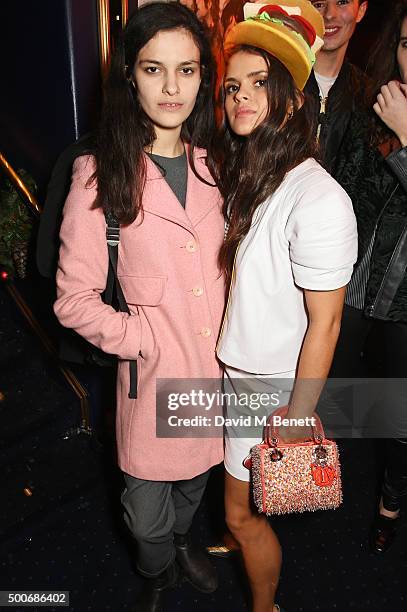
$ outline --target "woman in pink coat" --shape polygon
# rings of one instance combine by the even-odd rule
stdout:
[[[117,389],[117,439],[119,464],[127,485],[122,497],[126,521],[137,543],[137,567],[148,580],[138,607],[139,612],[161,610],[163,588],[175,583],[179,568],[200,591],[211,592],[217,587],[216,575],[203,553],[192,545],[187,534],[206,485],[209,469],[223,459],[222,437],[164,439],[156,437],[156,380],[163,378],[217,378],[220,374],[215,349],[224,302],[224,282],[216,260],[224,236],[220,196],[207,167],[205,145],[213,130],[213,64],[208,42],[199,19],[182,4],[158,2],[141,7],[131,18],[113,56],[94,156],[79,157],[74,165],[71,189],[64,210],[55,312],[62,325],[75,330],[95,346],[119,357]],[[121,224],[117,274],[131,314],[118,312],[102,301],[108,270],[105,215],[110,210]],[[137,360],[138,375],[137,399],[129,399],[129,360]]]

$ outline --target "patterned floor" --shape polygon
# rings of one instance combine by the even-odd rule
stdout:
[[[65,435],[78,421],[78,407],[71,393],[22,320],[4,290],[0,288],[0,388],[5,397],[0,403],[1,440],[0,463],[0,590],[70,590],[70,610],[77,612],[99,612],[136,611],[136,600],[141,583],[134,570],[132,543],[122,523],[119,502],[122,476],[114,466],[114,452],[108,442],[103,449],[87,435]],[[340,510],[278,518],[273,523],[283,546],[283,567],[278,599],[287,612],[323,612],[353,610],[357,612],[405,612],[407,608],[407,523],[403,522],[395,546],[382,558],[368,553],[366,542],[376,496],[376,476],[380,468],[376,443],[364,440],[341,443],[344,490],[344,503]],[[221,584],[214,595],[201,595],[185,584],[167,594],[167,612],[238,612],[250,609],[246,583],[237,557],[236,560],[216,560]],[[214,470],[204,501],[195,521],[194,536],[202,545],[216,541],[222,528],[222,471]],[[33,494],[28,497],[23,493],[26,486]]]

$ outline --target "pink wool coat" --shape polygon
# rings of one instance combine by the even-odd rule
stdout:
[[[119,357],[117,388],[117,418],[116,423],[119,465],[122,470],[138,478],[161,481],[190,479],[223,460],[223,442],[221,438],[179,438],[165,439],[156,437],[156,378],[218,378],[220,373],[215,351],[224,303],[224,281],[217,266],[217,254],[222,243],[224,225],[221,213],[221,202],[218,189],[205,185],[189,168],[185,211],[158,169],[147,156],[147,179],[143,197],[144,219],[122,228],[119,249],[118,274],[131,314],[118,312],[102,302],[100,295],[105,288],[108,268],[105,219],[101,209],[92,209],[97,186],[86,187],[86,182],[95,169],[93,157],[83,156],[75,161],[71,188],[64,209],[59,266],[57,276],[57,300],[54,307],[56,315],[63,326],[73,329],[96,346]],[[138,358],[138,399],[129,399],[129,359]],[[195,163],[198,173],[213,183],[204,161],[205,151],[197,149],[195,153]]]

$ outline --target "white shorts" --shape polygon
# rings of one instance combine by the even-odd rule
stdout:
[[[224,392],[238,395],[260,394],[278,394],[279,404],[266,411],[268,416],[280,407],[288,404],[295,378],[295,370],[276,374],[253,374],[225,365],[224,382]],[[250,472],[243,464],[243,460],[249,455],[251,448],[263,440],[262,429],[258,428],[258,437],[239,437],[239,427],[227,428],[225,436],[225,468],[227,472],[237,479],[243,481],[250,481]],[[244,417],[253,412],[248,406],[242,406],[230,408],[226,405],[225,414],[226,418],[236,418],[240,416]]]

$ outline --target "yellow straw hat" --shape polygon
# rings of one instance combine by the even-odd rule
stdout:
[[[315,53],[323,46],[323,38],[325,31],[323,18],[308,0],[282,0],[278,2],[271,2],[267,4],[248,3],[244,5],[245,20],[237,24],[227,33],[224,43],[224,48],[226,53],[233,47],[241,45],[249,45],[263,49],[279,60],[285,66],[292,76],[297,87],[302,91],[310,75],[315,59]]]

